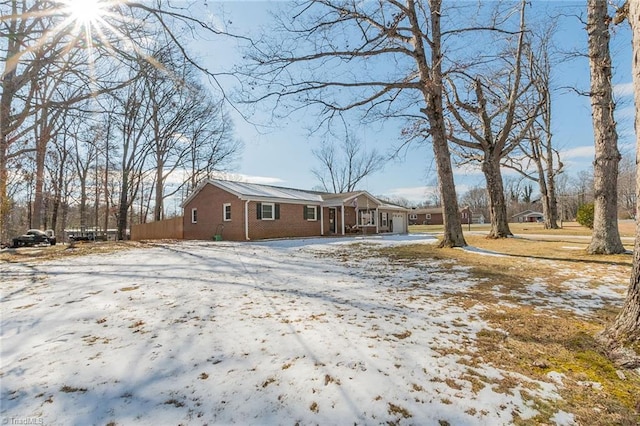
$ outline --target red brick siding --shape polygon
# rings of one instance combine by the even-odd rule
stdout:
[[[219,226],[223,225],[222,236],[223,240],[242,241],[246,240],[245,221],[245,210],[246,202],[233,195],[211,184],[207,184],[200,191],[184,208],[184,239],[212,240],[219,230]],[[252,201],[248,203],[249,239],[254,240],[273,238],[320,236],[323,229],[325,235],[330,235],[329,208],[324,206],[322,217],[319,210],[315,221],[304,219],[303,210],[306,204],[273,203],[279,205],[280,214],[279,219],[271,220],[257,219],[257,201]],[[352,226],[356,224],[356,209],[351,206],[344,206],[344,221],[346,226]],[[336,232],[339,236],[342,232],[342,211],[338,206],[335,218]],[[231,221],[223,221],[223,206],[227,203],[231,204]],[[198,219],[196,224],[191,223],[192,208],[197,208]],[[325,219],[323,228],[321,218]]]
[[[417,215],[417,219],[409,219],[409,224],[415,225],[413,224],[421,225],[425,224],[434,225],[443,225],[443,217],[442,213],[430,213],[430,218],[427,219],[427,214],[423,213],[419,214],[415,214]],[[409,217],[415,213],[409,212]]]
[[[321,228],[320,211],[317,212],[317,220],[313,221],[304,219],[303,207],[306,205],[298,204],[274,203],[280,205],[280,218],[272,220],[257,219],[257,202],[249,202],[249,236],[250,240],[272,238],[321,236]],[[328,233],[328,228],[325,228],[325,233]]]
[[[245,239],[244,226],[244,202],[236,196],[225,191],[211,184],[207,184],[201,190],[188,204],[184,206],[184,239],[212,240],[217,231],[220,224],[224,226],[222,233],[223,240],[231,240],[240,241]],[[231,204],[231,221],[223,221],[223,206],[226,202]],[[192,218],[191,214],[193,208],[197,208],[198,219],[196,224],[191,223]]]

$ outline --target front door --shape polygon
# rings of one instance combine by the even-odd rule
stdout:
[[[329,211],[329,227],[330,233],[336,233],[336,208],[330,208]]]

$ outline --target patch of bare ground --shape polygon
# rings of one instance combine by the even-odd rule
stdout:
[[[591,236],[592,231],[576,222],[564,222],[560,224],[562,227],[558,229],[544,229],[543,223],[514,223],[508,224],[513,234],[538,234],[568,236]],[[635,222],[632,220],[620,220],[618,223],[618,229],[621,237],[635,237]],[[442,232],[444,225],[409,225],[410,232],[418,233],[419,232]],[[464,223],[463,228],[465,232],[469,231],[474,232],[487,232],[491,229],[489,224],[472,224],[469,226]]]
[[[454,265],[465,266],[476,284],[461,293],[449,295],[451,301],[468,308],[482,306],[481,316],[490,326],[479,333],[470,357],[468,379],[478,390],[488,384],[507,394],[520,384],[523,393],[539,413],[536,417],[524,420],[516,416],[514,423],[520,425],[552,424],[551,417],[559,410],[573,413],[577,424],[602,425],[640,425],[640,377],[636,371],[619,371],[605,355],[595,337],[615,316],[619,307],[605,304],[599,309],[594,308],[581,315],[556,305],[558,298],[567,297],[566,281],[580,279],[586,290],[613,283],[619,288],[628,282],[632,259],[630,255],[599,256],[587,255],[586,251],[566,248],[566,242],[515,238],[491,240],[478,236],[468,236],[467,243],[476,248],[503,256],[490,256],[474,251],[455,249],[440,249],[433,245],[402,246],[382,249],[381,253],[404,265],[438,264],[438,268],[445,269],[453,266],[433,261],[454,260]],[[473,367],[487,364],[537,380],[555,383],[562,399],[557,401],[543,400],[526,391],[528,384],[510,378],[494,383],[476,374]],[[543,283],[545,296],[523,303],[522,296],[533,283]],[[579,298],[574,302],[582,304]]]
[[[62,258],[109,253],[124,250],[129,250],[144,247],[149,243],[144,242],[130,241],[118,241],[116,242],[80,242],[73,245],[62,244],[58,244],[54,246],[34,247],[30,247],[13,249],[5,249],[0,252],[0,261],[13,262],[35,262],[52,260]]]

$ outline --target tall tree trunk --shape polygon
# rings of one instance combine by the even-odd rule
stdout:
[[[43,199],[44,195],[43,192],[44,182],[46,150],[50,139],[51,133],[50,127],[48,122],[49,118],[48,109],[43,109],[41,113],[36,115],[36,125],[34,129],[35,143],[35,163],[36,167],[34,197],[32,219],[32,226],[39,229],[43,229],[43,211],[44,203]],[[46,102],[43,94],[39,102]],[[44,89],[41,92],[46,93]]]
[[[543,124],[543,135],[545,143],[540,139],[533,141],[536,153],[535,157],[538,168],[539,184],[543,203],[544,225],[544,229],[558,229],[558,214],[556,188],[556,176],[561,172],[563,165],[558,157],[558,166],[555,165],[554,157],[557,154],[553,148],[552,137],[552,110],[551,90],[549,81],[551,77],[551,67],[547,51],[541,59],[543,71],[542,82],[538,85],[544,93],[544,103],[542,108]]]
[[[467,245],[463,234],[453,174],[444,118],[442,62],[441,37],[441,0],[430,0],[432,40],[431,45],[431,61],[427,62],[426,58],[420,58],[419,63],[424,65],[420,70],[421,77],[424,87],[423,92],[426,103],[426,107],[423,111],[428,118],[438,176],[440,183],[440,192],[442,201],[444,232],[443,239],[440,244],[441,247],[462,247]],[[425,52],[422,39],[416,36],[416,52],[421,53]],[[415,5],[414,1],[409,1],[410,9],[415,11]],[[419,28],[418,22],[414,22],[414,27]],[[413,13],[411,17],[415,19],[416,14]],[[430,68],[426,64],[430,64]]]
[[[108,117],[107,132],[105,140],[105,167],[103,185],[104,200],[105,208],[103,228],[105,233],[105,236],[108,235],[109,223],[110,210],[109,187],[109,178],[110,156],[109,152],[110,150],[109,142],[111,137],[111,116],[109,113]]]
[[[118,207],[117,236],[118,240],[126,240],[127,220],[127,213],[129,209],[129,202],[128,198],[129,186],[129,172],[126,170],[122,170],[122,181],[120,190],[119,209]]]
[[[5,66],[0,77],[1,88],[0,93],[0,241],[5,241],[9,238],[8,221],[11,203],[8,194],[8,157],[11,133],[10,119],[12,112],[11,104],[16,91],[16,85],[14,80],[16,76],[16,66],[9,69],[6,68],[7,61],[18,52],[20,48],[19,40],[14,37],[7,37],[6,56],[3,58],[5,62]],[[17,20],[10,19],[6,24],[5,34],[16,34],[18,24]],[[17,1],[11,2],[12,7],[11,14],[15,16],[18,12]]]
[[[163,160],[159,154],[157,156],[155,191],[154,221],[159,221],[163,219],[163,213],[164,209],[163,202],[164,197],[163,190],[163,181],[164,165]]]
[[[488,153],[484,156],[488,159],[482,163],[482,170],[486,179],[488,195],[489,195],[490,217],[491,227],[487,238],[505,238],[512,235],[508,223],[508,219],[504,194],[504,186],[500,169],[500,165],[499,161],[491,161],[491,155]]]
[[[553,157],[554,153],[550,143],[547,145],[547,154],[546,158],[547,164],[547,182],[546,186],[547,194],[546,201],[548,212],[545,216],[545,229],[558,229],[559,227],[557,222],[559,218],[556,188],[556,178],[557,174],[554,166]]]
[[[587,26],[588,34],[591,81],[591,101],[595,146],[594,175],[594,216],[592,240],[586,251],[591,254],[613,254],[625,252],[620,237],[617,224],[617,187],[618,165],[621,158],[617,145],[617,138],[616,126],[613,114],[614,110],[612,91],[612,70],[609,46],[609,26],[610,18],[607,12],[607,0],[588,0],[588,22]]]
[[[631,368],[640,367],[640,220],[636,217],[636,231],[633,264],[628,292],[622,309],[613,323],[609,325],[601,335],[611,354],[618,364]],[[627,17],[632,30],[632,45],[633,49],[632,64],[632,72],[634,89],[635,111],[636,161],[640,161],[640,2],[634,0],[626,3],[622,10],[627,11]],[[640,167],[636,172],[636,211],[640,211]]]
[[[6,123],[8,122],[10,111],[10,103],[5,102],[6,98],[8,101],[8,96],[0,95],[0,241],[4,241],[9,237],[7,228],[10,203],[7,192],[8,171],[7,170],[8,166],[7,161],[8,141],[9,135],[5,133]]]
[[[86,172],[80,176],[80,204],[79,208],[80,218],[80,227],[83,232],[86,230],[87,224],[87,177]]]

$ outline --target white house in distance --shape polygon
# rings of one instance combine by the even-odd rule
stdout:
[[[512,216],[511,222],[521,223],[534,222],[540,222],[544,220],[544,216],[543,213],[530,210],[526,210],[524,211]]]

